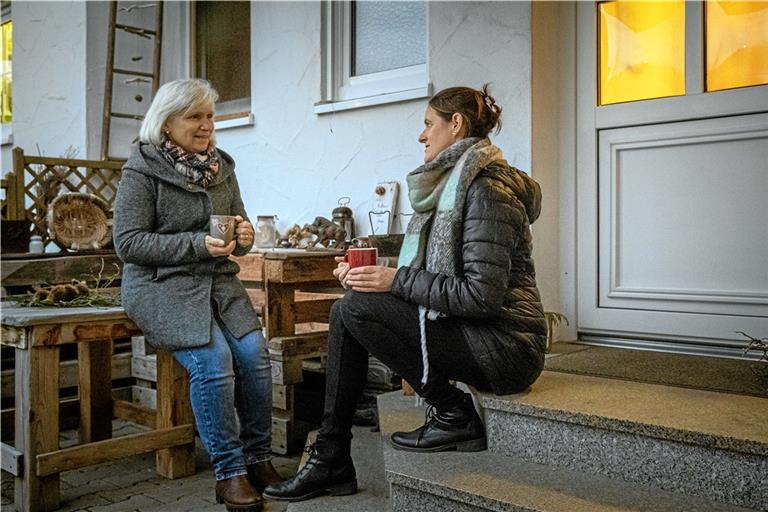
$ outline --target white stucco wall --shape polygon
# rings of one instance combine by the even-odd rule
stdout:
[[[44,156],[60,156],[71,146],[79,150],[78,157],[85,156],[87,141],[86,114],[86,4],[82,2],[44,2],[14,1],[12,5],[13,35],[13,89],[13,145],[22,147],[26,153],[38,155],[38,149]],[[3,169],[9,169],[11,164],[6,164],[4,155]]]
[[[278,214],[280,229],[309,222],[317,215],[329,216],[339,197],[350,196],[359,234],[369,234],[368,213],[376,182],[397,180],[402,185],[398,211],[410,212],[404,187],[404,176],[423,161],[423,148],[416,140],[421,129],[426,99],[321,115],[314,114],[312,105],[320,99],[321,61],[321,4],[317,2],[253,2],[252,7],[252,107],[255,125],[218,131],[219,146],[236,157],[245,204],[250,214]],[[37,142],[45,155],[59,155],[70,145],[80,149],[79,157],[97,158],[99,153],[108,9],[105,3],[65,2],[13,2],[15,50],[14,142],[31,152]],[[429,76],[435,91],[454,85],[480,86],[490,81],[493,95],[504,109],[504,130],[494,138],[512,164],[531,172],[530,4],[526,2],[430,2],[428,9],[428,44]],[[166,7],[162,82],[185,75],[188,71],[185,10],[180,3],[167,3]],[[394,230],[403,229],[396,220]]]
[[[422,127],[426,99],[321,115],[313,114],[313,104],[320,99],[321,59],[320,47],[321,9],[318,2],[259,2],[253,4],[252,69],[254,126],[218,131],[219,145],[236,157],[245,204],[250,214],[278,214],[280,229],[309,222],[317,215],[329,216],[341,196],[350,196],[358,234],[369,234],[368,216],[374,185],[380,181],[399,180],[401,187],[400,211],[410,212],[404,187],[404,176],[423,161],[423,149],[416,139]],[[430,2],[428,9],[429,76],[435,91],[454,85],[480,86],[485,82],[492,82],[492,92],[504,109],[504,129],[496,139],[510,162],[530,171],[530,4],[522,2]],[[395,230],[401,231],[401,223],[395,222]]]

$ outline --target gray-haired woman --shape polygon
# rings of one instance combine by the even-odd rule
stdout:
[[[215,498],[230,510],[249,511],[262,509],[261,490],[281,480],[271,464],[271,367],[259,320],[237,275],[240,267],[227,256],[245,254],[252,248],[254,231],[243,206],[231,156],[215,147],[213,115],[218,94],[206,80],[188,79],[166,83],[158,91],[143,122],[138,143],[123,168],[115,205],[114,236],[116,251],[125,264],[122,285],[122,299],[125,310],[143,332],[148,342],[159,348],[170,350],[189,373],[192,406],[199,436],[212,461],[217,481]],[[235,239],[227,244],[208,235],[210,215],[235,215]]]

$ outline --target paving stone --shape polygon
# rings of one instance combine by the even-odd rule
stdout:
[[[164,489],[158,479],[153,479],[146,481],[138,482],[132,485],[126,486],[121,486],[116,488],[116,489],[98,493],[101,496],[113,503],[123,501],[135,495],[144,495],[153,499],[157,499],[152,495],[157,493],[157,491]],[[164,500],[156,500],[160,501]]]
[[[203,493],[211,495],[210,501],[213,501],[214,487],[213,476],[210,475],[208,486],[196,479],[194,480],[188,478],[163,482],[152,489],[143,492],[144,495],[164,503],[174,503],[188,497],[200,497]]]
[[[153,507],[157,507],[161,503],[155,500],[142,495],[136,495],[120,502],[109,504],[110,505],[97,506],[89,508],[89,512],[128,512],[143,511]]]
[[[112,502],[95,493],[88,494],[79,496],[69,499],[63,494],[62,495],[61,508],[55,512],[76,512],[88,510],[92,507],[99,506],[106,506],[112,504]]]
[[[197,496],[190,495],[184,496],[179,499],[163,503],[153,507],[141,509],[141,512],[166,512],[170,511],[177,512],[224,512],[224,507],[213,502],[205,500]]]

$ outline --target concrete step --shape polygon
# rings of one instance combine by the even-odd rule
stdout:
[[[649,484],[665,490],[760,510],[768,510],[768,399],[692,389],[552,372],[545,372],[527,393],[504,396],[481,394],[490,452],[503,456],[641,484]]]
[[[599,474],[591,474],[582,470],[534,462],[507,455],[499,451],[423,454],[394,450],[388,440],[388,435],[395,430],[410,430],[424,423],[424,408],[415,406],[414,397],[404,397],[398,391],[379,396],[379,402],[386,476],[391,485],[392,512],[431,511],[473,512],[482,510],[505,511],[568,512],[635,511],[651,512],[662,511],[745,511],[754,509],[664,490],[655,485],[629,482]],[[486,410],[486,415],[499,414],[497,410]],[[503,436],[517,435],[506,428]],[[668,460],[668,464],[674,466],[674,461]],[[489,398],[481,395],[482,402]]]

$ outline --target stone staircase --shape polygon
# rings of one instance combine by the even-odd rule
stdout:
[[[394,430],[410,430],[424,423],[424,409],[415,405],[414,399],[395,392],[379,396],[385,472],[391,487],[391,509],[396,512],[534,511],[538,512],[673,511],[685,512],[768,510],[768,401],[764,398],[545,371],[529,392],[499,397],[489,394],[476,395],[485,417],[489,448],[486,452],[422,454],[394,450],[385,437]]]

